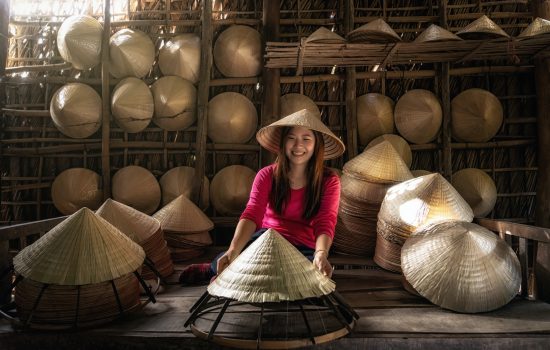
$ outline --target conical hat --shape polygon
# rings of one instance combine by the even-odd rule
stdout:
[[[451,32],[439,26],[432,24],[419,35],[414,41],[415,43],[430,42],[453,41],[459,41],[464,40]]]
[[[395,183],[411,179],[412,175],[407,166],[389,141],[383,141],[382,142],[366,150],[346,163],[343,168],[344,174],[348,174],[356,178],[378,183]]]
[[[321,117],[321,113],[316,103],[309,97],[305,95],[297,93],[289,93],[280,97],[279,106],[280,104],[280,116],[285,117],[301,110],[306,109],[313,113],[320,118]]]
[[[431,174],[433,173],[427,170],[419,169],[415,169],[417,170],[411,170],[411,173],[415,178],[418,177]]]
[[[346,37],[349,41],[354,42],[367,42],[382,43],[402,41],[399,36],[383,19],[379,18],[368,23],[348,33]]]
[[[179,166],[169,170],[161,177],[159,181],[162,191],[162,201],[164,206],[182,194],[189,198],[190,198],[192,193],[195,174],[195,169],[187,166]],[[208,208],[209,204],[209,193],[210,183],[207,177],[204,176],[199,206],[202,210]]]
[[[499,130],[503,120],[503,111],[502,106],[498,98],[488,91],[476,88],[472,88],[464,91],[458,95],[453,99],[451,104],[452,118],[452,135],[456,140],[464,142],[486,142],[493,138]]]
[[[339,157],[344,153],[345,149],[344,143],[323,123],[317,115],[306,109],[302,109],[260,129],[256,135],[257,141],[266,149],[274,153],[278,153],[282,127],[288,126],[291,127],[298,126],[307,128],[322,133],[324,139],[325,149],[324,160],[331,159]]]
[[[239,165],[231,165],[220,170],[213,178],[211,183],[210,192],[211,202],[217,212],[223,215],[232,216],[237,216],[241,214],[245,207],[249,197],[252,186],[256,173],[251,169],[245,166]]]
[[[50,113],[55,127],[66,136],[74,138],[85,138],[91,136],[100,128],[102,119],[102,101],[100,96],[94,89],[87,85],[79,83],[70,83],[64,85],[54,93],[50,105]]]
[[[357,126],[360,145],[366,145],[375,138],[384,134],[390,134],[394,132],[394,103],[390,98],[384,95],[376,93],[369,93],[358,97],[356,101]]]
[[[111,110],[115,121],[118,126],[127,132],[132,133],[136,133],[144,130],[149,124],[153,116],[154,108],[154,103],[152,93],[146,83],[141,80],[134,77],[128,77],[119,82],[115,87],[112,95],[111,104]]]
[[[402,267],[405,277],[419,294],[425,297],[435,304],[454,311],[471,313],[491,311],[510,302],[518,292],[521,284],[521,270],[519,261],[515,253],[505,242],[492,232],[480,226],[468,222],[452,221],[430,226],[412,235],[404,244],[401,255]]]
[[[63,215],[69,215],[74,213],[83,207],[87,207],[95,210],[100,206],[103,199],[103,192],[100,188],[101,177],[98,174],[91,170],[83,168],[72,168],[63,171],[55,179],[52,184],[51,193],[53,204]]]
[[[202,232],[211,230],[214,226],[213,222],[205,215],[203,211],[199,208],[189,199],[185,195],[180,195],[175,199],[154,214],[153,217],[159,220],[163,230],[172,232],[191,233]]]
[[[265,232],[234,260],[207,288],[208,292],[214,296],[223,297],[249,303],[257,302],[261,303],[300,300],[329,294],[335,291],[335,283],[323,274],[301,253],[275,230],[270,229]]]
[[[494,182],[490,176],[485,172],[479,169],[471,168],[463,169],[453,174],[452,180],[452,184],[454,187],[472,208],[473,212],[476,217],[484,217],[492,211],[495,205],[497,197],[497,190]]]
[[[136,209],[146,214],[152,214],[159,206],[161,195],[160,187],[154,175],[148,170],[139,166],[127,166],[117,171],[112,178],[112,195],[113,199]]]
[[[531,24],[518,35],[518,38],[525,37],[530,37],[550,32],[550,21],[539,17],[537,17]]]
[[[405,229],[410,232],[421,226],[433,223],[438,221],[454,219],[471,222],[474,216],[472,210],[468,204],[452,186],[449,182],[438,173],[434,173],[409,180],[405,182],[395,185],[388,190],[381,207],[379,214],[379,218],[385,221],[389,224]]]
[[[143,263],[145,256],[144,250],[116,228],[87,208],[82,208],[55,227],[31,245],[22,250],[13,260],[15,269],[20,274],[27,278],[47,284],[72,285],[80,285],[96,283],[112,280],[137,270]]]
[[[104,219],[114,226],[138,244],[146,240],[160,229],[160,222],[156,219],[122,203],[116,201],[108,198],[96,212],[96,214]]]
[[[103,28],[99,21],[92,17],[84,15],[71,16],[64,20],[57,33],[57,46],[60,54],[64,60],[71,63],[74,68],[82,70],[88,69],[93,67],[100,63],[101,57]]]
[[[336,44],[345,43],[346,40],[342,37],[334,32],[324,27],[319,27],[319,28],[310,35],[309,35],[305,41],[306,43],[327,44]]]
[[[197,91],[191,82],[176,76],[167,76],[159,79],[151,86],[155,107],[153,122],[163,129],[170,131],[176,131],[185,129],[192,125],[196,120],[196,101]]]
[[[168,40],[160,50],[158,60],[160,69],[164,76],[174,75],[179,76],[189,81],[194,84],[199,81],[199,75],[201,60],[201,41],[198,35],[191,33],[184,33],[176,36]]]
[[[381,204],[387,191],[391,184],[384,184],[367,181],[363,181],[344,173],[341,178],[341,202],[340,208],[342,208],[342,201],[346,196],[346,199],[355,199],[360,201],[364,204],[366,203],[364,202]],[[367,209],[366,206],[362,205],[362,209]]]
[[[126,28],[116,32],[111,37],[109,43],[110,66],[109,67],[110,73],[117,78],[122,78],[130,76],[141,78],[147,75],[151,69],[155,58],[155,48],[153,43],[148,35],[142,31]]]
[[[233,25],[221,33],[218,37],[214,45],[213,56],[215,64],[219,71],[226,77],[254,77],[260,74],[262,67],[261,36],[258,31],[248,26],[242,25]]]
[[[407,141],[401,137],[397,135],[393,134],[385,134],[375,138],[371,141],[369,143],[365,149],[366,150],[384,141],[388,141],[391,144],[401,157],[407,166],[410,167],[412,162],[412,152],[410,147]]]
[[[427,143],[435,139],[441,126],[442,120],[442,110],[438,98],[431,92],[427,90],[417,89],[408,91],[397,102],[394,113],[396,127],[399,132],[404,138],[413,143],[422,144]]]
[[[484,38],[486,39],[491,38],[504,37],[509,38],[509,35],[504,31],[494,22],[485,15],[483,15],[456,33],[459,36],[466,39],[477,39]]]
[[[215,143],[233,143],[242,144],[248,142],[254,135],[257,128],[258,121],[257,110],[253,103],[245,95],[234,92],[225,92],[217,95],[209,101],[208,108],[208,137]]]

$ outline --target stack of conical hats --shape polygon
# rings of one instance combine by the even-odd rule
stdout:
[[[143,248],[146,254],[162,277],[166,277],[173,273],[174,268],[161,226],[159,221],[133,208],[108,198],[97,211],[96,214],[103,218],[129,237]],[[151,279],[155,277],[153,271],[144,265],[142,271],[142,276],[147,279]]]
[[[82,208],[55,227],[34,243],[21,251],[14,259],[14,267],[17,273],[25,278],[16,285],[15,299],[20,319],[35,328],[56,329],[64,329],[102,324],[114,319],[122,313],[139,305],[139,282],[133,274],[143,263],[145,256],[143,249],[115,227],[88,209]]]
[[[412,152],[410,146],[406,140],[400,136],[395,134],[386,134],[379,136],[374,139],[367,144],[366,149],[370,148],[384,141],[388,141],[395,149],[401,157],[407,166],[410,167],[412,163]]]
[[[181,195],[158,211],[153,217],[159,220],[162,228],[165,233],[165,238],[168,243],[171,254],[173,260],[177,262],[188,260],[203,255],[205,250],[205,247],[212,244],[212,241],[209,232],[214,226],[213,222],[205,215],[203,211],[184,195]]]
[[[384,141],[368,149],[345,164],[343,168],[343,174],[341,178],[341,194],[336,233],[333,244],[336,251],[348,254],[367,256],[373,256],[376,240],[376,228],[378,211],[387,190],[395,184],[412,178],[410,171],[393,146],[388,141]]]
[[[232,262],[208,287],[208,293],[214,296],[223,297],[249,303],[261,303],[299,300],[327,295],[335,291],[335,283],[323,274],[302,254],[275,230],[268,229]]]
[[[449,182],[438,173],[434,173],[409,180],[389,189],[382,203],[378,217],[377,230],[378,237],[377,239],[374,260],[379,266],[394,272],[401,272],[400,258],[401,254],[401,248],[407,238],[419,227],[441,221],[453,219],[470,222],[473,218],[473,213],[471,208]]]

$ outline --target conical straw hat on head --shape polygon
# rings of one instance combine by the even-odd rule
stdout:
[[[412,175],[407,166],[389,141],[384,141],[366,150],[346,163],[343,168],[344,173],[361,180],[379,183],[395,183],[411,179]]]
[[[439,26],[432,24],[419,35],[414,41],[415,43],[430,42],[454,41],[459,41],[464,40],[451,32]]]
[[[101,60],[102,38],[103,28],[99,21],[92,17],[84,15],[75,15],[64,20],[57,33],[57,46],[60,54],[65,61],[69,62],[77,69],[83,70],[91,68],[97,65]]]
[[[495,205],[497,197],[497,191],[495,183],[487,173],[479,169],[471,168],[463,169],[453,174],[452,181],[453,186],[461,195],[471,207],[476,217],[485,217],[492,211]]]
[[[203,211],[199,208],[189,199],[185,195],[181,195],[154,214],[153,217],[159,220],[164,231],[190,233],[202,232],[211,230],[214,226],[213,222],[205,215]]]
[[[160,69],[164,76],[177,75],[195,84],[199,81],[199,75],[201,59],[201,41],[198,35],[191,33],[185,33],[176,36],[168,40],[165,44],[159,51],[159,56],[158,60]]]
[[[407,141],[398,135],[392,134],[384,134],[374,139],[369,143],[365,149],[366,150],[385,141],[389,142],[399,154],[407,166],[410,167],[412,163],[412,152],[410,147]]]
[[[52,183],[51,194],[54,205],[63,215],[69,215],[84,207],[90,208],[94,210],[100,206],[103,198],[103,192],[100,188],[101,177],[98,174],[91,170],[83,168],[71,168],[64,171],[58,175]]]
[[[176,198],[181,194],[185,195],[189,199],[193,189],[193,183],[195,175],[195,169],[188,166],[179,166],[169,170],[161,177],[159,181],[162,191],[162,202],[164,206]],[[199,207],[204,210],[209,207],[209,193],[210,183],[207,177],[203,176],[203,184],[201,192]]]
[[[47,284],[72,285],[80,285],[96,283],[112,280],[137,270],[143,263],[145,254],[142,248],[119,230],[87,208],[82,208],[55,227],[31,245],[22,250],[14,259],[15,270],[24,277]]]
[[[177,76],[166,76],[159,79],[151,86],[155,107],[153,122],[164,130],[175,131],[186,129],[196,121],[196,101],[197,91],[191,82]]]
[[[473,313],[491,311],[507,304],[518,293],[521,282],[520,263],[515,253],[505,242],[492,232],[478,225],[466,222],[450,221],[426,227],[416,232],[405,242],[401,253],[402,269],[407,280],[417,292],[435,304],[459,312]]]
[[[96,212],[97,214],[129,237],[138,244],[146,240],[160,229],[160,222],[156,219],[122,203],[116,201],[108,198]]]
[[[363,42],[384,43],[401,41],[400,37],[383,19],[379,18],[368,23],[352,31],[347,34],[347,39],[352,42]]]
[[[494,22],[485,15],[483,15],[456,33],[459,36],[466,39],[481,39],[496,38],[500,37],[509,38],[509,35],[503,30]]]
[[[114,89],[111,101],[111,110],[115,121],[119,127],[130,133],[136,133],[142,131],[148,126],[152,119],[154,110],[154,105],[153,96],[149,88],[145,82],[134,77],[128,77],[119,82]]]
[[[529,26],[518,35],[518,38],[529,37],[547,33],[550,32],[550,21],[539,17],[537,17]]]
[[[503,117],[503,108],[498,98],[490,92],[486,90],[476,88],[472,88],[462,92],[453,99],[451,104],[452,118],[452,136],[457,140],[463,142],[486,142],[493,138],[497,133],[502,125]]]
[[[155,58],[155,47],[149,35],[141,31],[128,28],[125,28],[112,35],[109,42],[109,50],[110,62],[109,69],[111,74],[117,78],[122,78],[130,76],[141,78],[147,75],[151,69]]]
[[[256,134],[256,138],[261,145],[268,150],[274,153],[278,154],[282,128],[285,127],[303,127],[320,132],[323,136],[325,147],[324,160],[331,159],[339,157],[344,153],[345,149],[344,143],[320,120],[319,116],[306,109],[304,109],[285,117],[271,124],[260,129]]]
[[[115,200],[132,207],[146,214],[152,214],[158,207],[160,203],[161,191],[158,182],[154,176],[149,170],[139,166],[132,165],[122,168],[115,173],[112,179],[112,195]]]
[[[366,145],[380,135],[393,133],[395,129],[394,122],[394,102],[388,97],[384,95],[376,93],[368,93],[357,98],[356,108],[357,120],[357,126],[359,137],[359,141],[360,145]]]
[[[378,217],[387,223],[410,232],[421,226],[444,220],[449,220],[453,219],[471,222],[473,218],[473,214],[472,210],[468,204],[452,186],[449,182],[438,173],[434,173],[409,180],[391,187],[388,191],[383,201]]]
[[[345,43],[345,39],[339,35],[332,31],[324,27],[319,27],[316,31],[309,35],[305,41],[306,43],[327,44],[336,44]]]
[[[215,143],[232,143],[243,144],[248,142],[254,135],[257,129],[258,119],[256,108],[250,99],[242,94],[234,92],[224,92],[213,97],[208,104],[208,120],[207,133],[209,138]]]
[[[431,91],[420,89],[415,89],[407,92],[398,100],[394,110],[395,124],[398,131],[404,138],[413,143],[422,144],[430,142],[436,138],[442,123],[442,110],[438,99]]]
[[[233,25],[222,32],[215,41],[213,52],[213,59],[218,70],[226,77],[253,77],[260,74],[262,67],[262,57],[261,36],[259,32],[251,27],[243,25]]]
[[[280,97],[280,103],[279,101],[280,109],[280,116],[284,117],[299,111],[303,109],[306,109],[318,116],[321,117],[321,113],[316,103],[309,97],[305,95],[297,93],[289,93]]]
[[[258,303],[300,300],[313,297],[318,297],[332,293],[335,289],[335,283],[323,274],[301,253],[275,230],[270,229],[265,232],[245,250],[209,285],[207,290],[211,295],[233,299],[243,302]]]

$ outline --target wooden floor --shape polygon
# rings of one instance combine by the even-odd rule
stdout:
[[[314,346],[315,349],[463,349],[550,349],[550,304],[517,299],[497,311],[479,314],[461,314],[439,308],[421,298],[411,295],[402,288],[400,276],[377,268],[370,260],[344,257],[332,257],[332,261],[337,267],[333,277],[337,284],[337,289],[361,316],[352,334],[336,341]],[[205,287],[182,287],[175,283],[179,274],[175,273],[171,282],[157,298],[157,304],[149,304],[140,310],[104,327],[86,331],[53,333],[25,331],[14,331],[9,321],[0,320],[0,349],[180,349],[217,349],[221,347],[196,338],[184,324],[189,315],[188,310],[205,290]]]

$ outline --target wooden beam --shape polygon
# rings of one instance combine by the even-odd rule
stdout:
[[[279,119],[280,110],[279,105],[279,101],[281,92],[280,85],[280,69],[266,68],[264,67],[262,72],[263,88],[264,89],[260,123],[261,127],[268,125]],[[263,0],[263,49],[268,41],[278,41],[280,34],[279,30],[280,26],[280,0]],[[261,155],[261,167],[273,162],[275,156],[262,148]],[[261,51],[265,53],[265,48]]]
[[[200,203],[200,197],[203,192],[205,168],[206,160],[206,150],[208,114],[208,107],[212,60],[212,43],[213,39],[212,22],[212,0],[206,0],[203,2],[201,31],[201,65],[200,69],[197,102],[197,126],[195,164],[195,175],[193,183],[192,199],[196,204]]]
[[[537,153],[538,163],[537,184],[536,209],[536,222],[537,226],[546,227],[550,227],[550,152],[547,151],[550,147],[550,59],[540,58],[535,59],[535,74],[537,98],[537,126],[538,142]],[[535,263],[535,275],[538,286],[538,297],[543,300],[550,301],[550,244],[538,244],[536,253],[537,259]],[[545,19],[550,19],[550,0],[537,0],[532,2],[534,11],[533,16]]]
[[[105,1],[104,10],[104,16],[101,59],[102,63],[101,69],[102,107],[102,126],[101,131],[102,135],[101,162],[103,186],[103,199],[105,200],[111,196],[110,163],[110,150],[109,146],[110,140],[110,103],[109,68],[110,64],[109,49],[110,30],[111,26],[110,5],[110,1]]]
[[[348,67],[346,70],[345,92],[346,108],[346,118],[345,122],[346,128],[346,144],[348,160],[354,158],[358,153],[358,131],[356,109],[356,87],[357,77],[356,68],[352,67]],[[345,3],[346,3],[344,16],[344,27],[346,34],[354,29],[354,3],[350,0],[346,0]]]
[[[438,72],[439,78],[439,86],[442,111],[443,114],[441,140],[442,144],[441,163],[441,169],[443,176],[450,181],[452,174],[451,129],[451,112],[450,89],[450,63],[444,62],[439,64],[439,68]],[[448,27],[447,14],[447,0],[439,0],[440,22],[441,27],[446,29]]]

